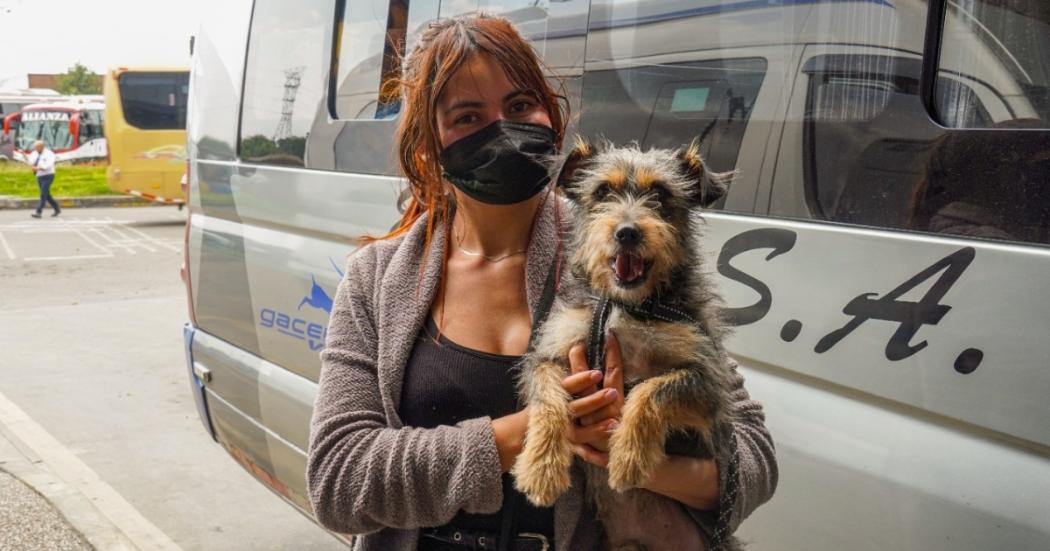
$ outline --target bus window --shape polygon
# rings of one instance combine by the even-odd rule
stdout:
[[[90,141],[104,137],[103,124],[103,112],[99,110],[86,110],[80,113],[79,122],[79,143],[84,144]]]
[[[25,111],[22,116],[19,130],[16,141],[16,148],[23,151],[28,151],[36,140],[43,140],[49,148],[55,150],[72,148],[74,144],[74,137],[71,132],[70,127],[71,112],[65,111]]]
[[[1050,128],[1050,8],[1045,0],[971,0],[967,2],[948,2],[941,39],[938,64],[940,76],[960,75],[986,84],[1009,108],[1009,115],[992,120],[973,116],[987,101],[962,89],[945,87],[948,81],[940,78],[934,108],[939,122],[952,128],[988,128],[1006,120],[1033,119],[1041,121],[1039,127]],[[977,43],[984,47],[972,47]]]
[[[173,72],[154,73],[140,72],[128,72],[120,75],[118,82],[122,108],[126,122],[133,127],[150,130],[165,129],[185,129],[189,73]]]

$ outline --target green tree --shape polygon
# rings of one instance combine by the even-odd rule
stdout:
[[[101,93],[101,80],[99,75],[91,71],[80,63],[78,62],[64,74],[57,76],[58,88],[58,92],[64,95],[85,94],[97,94]]]

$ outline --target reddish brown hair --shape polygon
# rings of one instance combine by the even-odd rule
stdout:
[[[540,58],[510,21],[504,18],[483,13],[471,13],[454,17],[434,20],[421,32],[416,46],[403,62],[402,77],[398,83],[402,99],[402,111],[397,132],[397,141],[400,166],[408,181],[409,193],[399,225],[385,236],[364,238],[365,243],[395,237],[405,233],[424,213],[428,213],[425,251],[429,246],[436,220],[448,217],[451,198],[445,194],[438,160],[441,150],[436,119],[437,102],[452,75],[475,53],[488,54],[503,66],[510,81],[520,89],[531,91],[547,112],[556,135],[556,146],[560,148],[563,139],[567,105],[565,96],[556,91],[545,78]]]

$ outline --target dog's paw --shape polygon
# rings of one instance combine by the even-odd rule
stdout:
[[[649,442],[649,438],[631,438],[626,432],[619,431],[612,436],[610,443],[608,470],[609,486],[614,490],[622,492],[641,486],[651,478],[657,467],[665,458],[664,450],[654,442]]]
[[[567,491],[571,484],[570,476],[571,448],[566,455],[560,446],[536,443],[531,446],[528,442],[516,461],[512,471],[516,488],[526,496],[530,502],[539,507],[552,506],[558,497]]]
[[[543,507],[553,505],[554,501],[569,488],[571,484],[569,472],[573,455],[567,433],[568,427],[568,417],[558,408],[548,409],[537,406],[531,415],[523,449],[512,468],[516,488],[524,494],[533,504]]]
[[[611,453],[608,466],[609,478],[609,485],[614,491],[623,492],[641,486],[652,474],[650,470],[647,470],[643,464],[635,459],[619,459]]]

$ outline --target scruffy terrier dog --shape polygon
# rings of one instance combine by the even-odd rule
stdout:
[[[531,408],[524,448],[513,468],[516,486],[535,504],[549,507],[570,485],[570,466],[574,456],[568,437],[571,397],[560,384],[569,373],[568,352],[576,343],[587,343],[591,368],[602,368],[603,332],[613,331],[621,347],[627,393],[620,423],[610,437],[608,470],[586,464],[588,495],[594,501],[605,532],[607,548],[621,550],[704,549],[704,542],[694,522],[676,501],[638,488],[648,481],[664,458],[668,436],[686,432],[699,438],[698,456],[714,457],[716,436],[727,430],[731,421],[729,388],[731,375],[720,345],[722,330],[716,315],[716,298],[701,269],[695,209],[709,206],[724,195],[733,174],[707,171],[696,142],[677,151],[591,144],[578,138],[564,165],[559,180],[576,207],[575,253],[571,260],[574,274],[588,285],[591,296],[581,305],[556,302],[523,366],[519,390]]]

